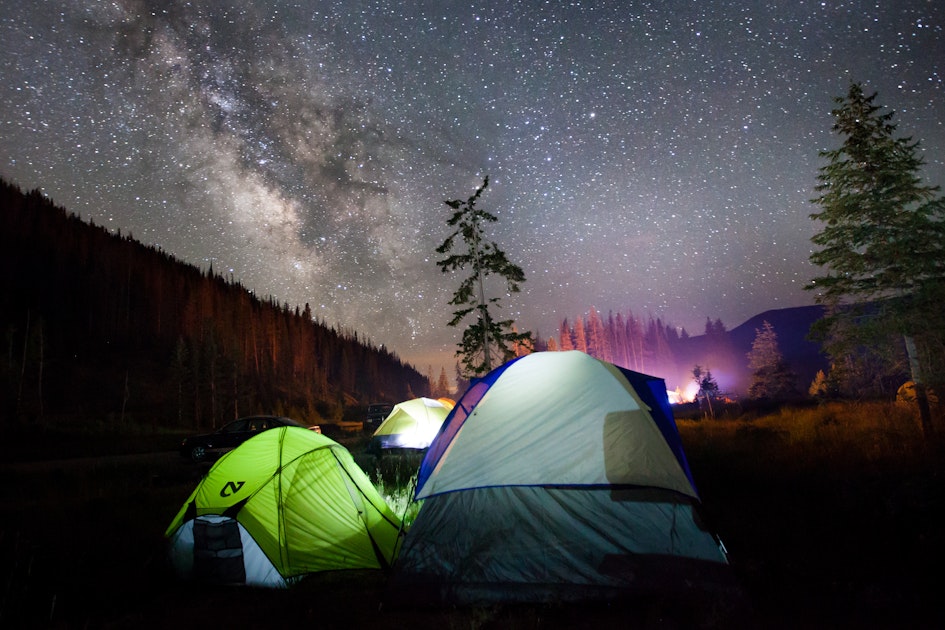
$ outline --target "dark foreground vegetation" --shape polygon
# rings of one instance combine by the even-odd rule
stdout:
[[[679,420],[680,429],[709,520],[724,539],[750,607],[733,610],[708,599],[691,606],[671,601],[626,602],[593,606],[504,606],[464,609],[401,609],[385,601],[385,577],[375,571],[313,576],[288,591],[182,585],[167,573],[163,555],[163,531],[207,467],[186,463],[171,451],[178,436],[111,431],[112,439],[73,436],[76,455],[87,444],[96,457],[35,462],[36,449],[17,446],[55,437],[20,434],[2,442],[4,488],[0,497],[0,628],[43,627],[66,628],[264,627],[515,628],[634,627],[897,628],[944,627],[945,613],[940,607],[937,574],[945,558],[941,524],[945,511],[945,425],[929,440],[924,440],[909,409],[886,403],[848,403],[803,410],[785,410],[750,420]],[[348,438],[347,446],[372,476],[388,486],[403,484],[408,475],[364,454],[365,439]]]

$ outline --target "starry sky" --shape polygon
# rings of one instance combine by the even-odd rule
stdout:
[[[856,80],[896,114],[900,134],[921,140],[927,184],[945,184],[945,7],[940,0],[809,1],[523,1],[113,0],[0,0],[0,176],[26,189],[36,188],[79,216],[237,280],[263,297],[310,308],[324,321],[354,329],[424,371],[444,366],[452,377],[458,329],[446,327],[453,308],[447,303],[460,279],[439,272],[435,250],[449,232],[447,199],[467,199],[487,174],[491,184],[478,203],[498,217],[488,234],[526,273],[523,292],[502,298],[503,315],[547,339],[563,319],[586,314],[589,308],[656,317],[700,335],[708,316],[732,328],[764,310],[811,304],[814,297],[801,289],[819,271],[808,262],[815,225],[810,219],[820,151],[839,144],[830,131],[832,102]]]

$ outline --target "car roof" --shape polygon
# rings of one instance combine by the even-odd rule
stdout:
[[[259,415],[243,416],[231,422],[261,419],[278,420],[286,423],[304,427],[308,426],[303,423],[292,418],[284,416],[269,415],[263,414],[257,414]]]

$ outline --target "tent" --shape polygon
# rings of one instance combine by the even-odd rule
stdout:
[[[401,520],[395,515],[345,448],[323,435],[303,428],[284,427],[262,432],[222,457],[213,465],[166,529],[171,563],[180,576],[212,582],[284,587],[308,573],[356,568],[387,569],[394,555]]]
[[[380,449],[415,449],[420,450],[428,448],[454,404],[450,399],[435,399],[420,397],[397,404],[373,434],[371,448],[375,450]]]
[[[535,353],[513,360],[472,384],[455,406],[421,464],[415,498],[424,501],[398,555],[391,581],[391,598],[424,603],[467,604],[606,600],[632,593],[662,593],[729,578],[730,568],[722,543],[702,525],[698,515],[699,499],[672,415],[662,379],[626,370],[576,351]]]

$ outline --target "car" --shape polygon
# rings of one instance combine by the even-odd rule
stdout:
[[[385,403],[373,403],[368,405],[366,417],[363,423],[363,430],[373,432],[386,419],[393,409],[394,405]]]
[[[286,426],[293,426],[309,429],[320,433],[320,427],[306,425],[287,417],[264,415],[256,415],[237,419],[210,433],[187,437],[181,443],[179,450],[181,456],[195,462],[200,462],[217,457],[235,448],[252,437],[269,429]]]

